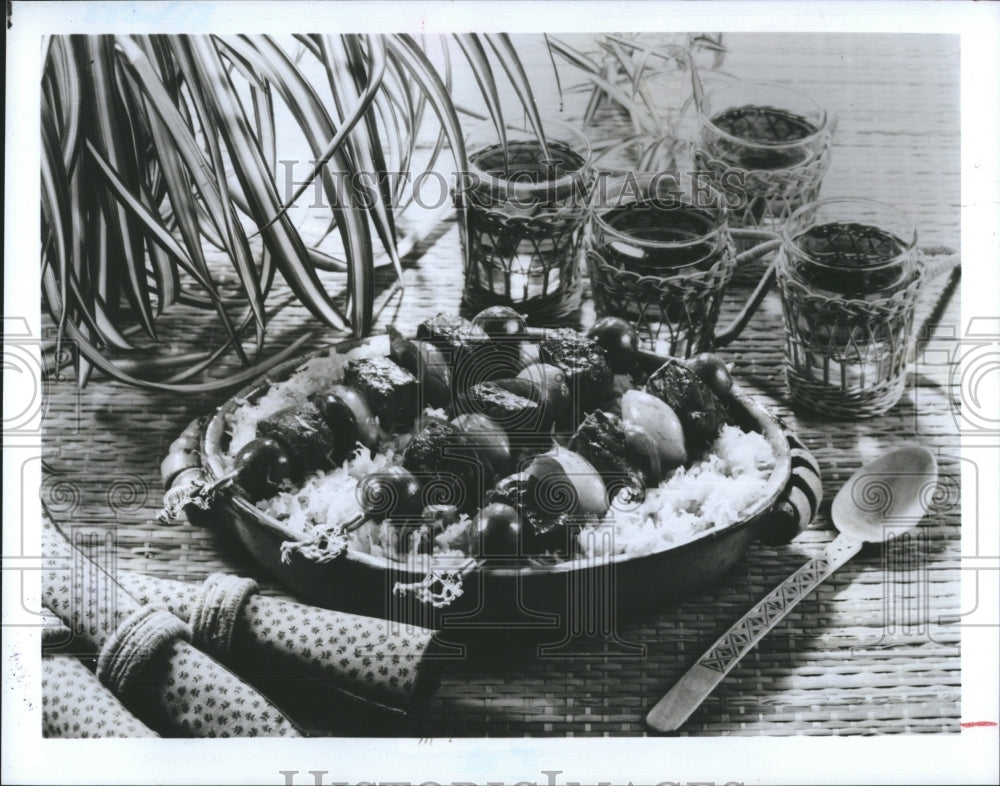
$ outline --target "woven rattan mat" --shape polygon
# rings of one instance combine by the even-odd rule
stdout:
[[[574,641],[563,654],[544,658],[500,651],[495,662],[466,662],[444,673],[439,691],[425,711],[405,720],[367,712],[352,725],[352,734],[439,737],[470,735],[642,735],[644,714],[711,642],[765,593],[833,538],[828,519],[829,500],[854,468],[902,442],[925,444],[937,453],[943,478],[930,516],[906,549],[867,549],[806,599],[728,676],[683,728],[690,735],[845,735],[959,731],[960,541],[958,412],[949,369],[960,346],[957,295],[917,364],[905,398],[889,414],[856,424],[791,413],[781,375],[782,325],[779,299],[772,292],[739,340],[722,354],[735,364],[736,377],[799,432],[822,466],[826,501],[815,527],[785,547],[753,546],[742,563],[710,590],[673,605],[617,621],[619,639],[646,647],[642,657],[621,657],[615,646]],[[905,206],[918,222],[922,243],[957,246],[958,158],[957,45],[943,37],[894,37],[885,45],[860,37],[796,36],[776,48],[770,37],[733,36],[725,69],[749,78],[785,80],[787,62],[797,62],[796,83],[841,116],[833,159],[822,194],[865,196]],[[139,391],[96,378],[82,391],[53,376],[45,384],[43,497],[59,523],[91,523],[117,527],[117,568],[196,581],[219,569],[259,576],[268,592],[281,592],[261,575],[229,535],[181,522],[167,526],[155,521],[161,496],[158,466],[169,445],[190,420],[221,404],[221,396],[194,395],[181,398]],[[430,313],[457,310],[461,286],[458,232],[448,223],[412,253],[404,293],[383,309],[378,322],[410,328]],[[278,348],[311,323],[303,310],[290,306],[272,320],[269,335]],[[192,322],[181,315],[161,323],[161,335],[190,337]],[[745,301],[748,291],[731,291],[721,322]],[[941,286],[936,285],[919,314],[924,317]],[[330,718],[344,713],[331,705]],[[321,711],[316,731],[324,731]]]

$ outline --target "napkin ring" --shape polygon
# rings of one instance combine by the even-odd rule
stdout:
[[[123,694],[133,680],[145,667],[152,656],[178,639],[190,640],[191,631],[188,625],[165,609],[147,605],[128,615],[104,643],[98,656],[96,672],[101,682],[117,695]]]
[[[236,624],[248,599],[259,590],[257,583],[251,579],[220,573],[216,573],[209,576],[201,586],[194,600],[189,618],[193,635],[193,643],[205,652],[215,655],[224,655],[230,650]]]

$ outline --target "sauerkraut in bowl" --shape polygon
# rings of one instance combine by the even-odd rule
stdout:
[[[644,498],[637,500],[624,489],[614,495],[606,514],[589,517],[574,528],[566,550],[537,552],[525,557],[527,564],[549,564],[565,560],[641,556],[671,549],[737,523],[759,510],[775,467],[774,448],[762,434],[727,423],[697,457],[666,472],[658,484],[645,490]],[[366,517],[358,485],[375,472],[400,464],[414,430],[381,434],[375,451],[359,445],[347,459],[332,468],[309,473],[295,485],[286,481],[275,495],[255,502],[257,508],[300,539],[287,545],[293,550],[303,545],[315,555],[329,536],[336,536],[349,550],[401,563],[426,565],[438,559],[450,565],[461,556],[477,557],[482,547],[474,511],[463,512],[421,527],[397,527],[392,520],[366,521],[344,533],[344,525]],[[311,358],[286,379],[272,383],[261,397],[234,408],[227,416],[229,440],[224,460],[230,462],[257,435],[257,424],[275,412],[307,402],[311,395],[343,382],[345,365],[352,360],[386,355],[386,341],[376,340],[343,353],[334,350]],[[416,423],[448,417],[442,408],[424,407]],[[615,375],[614,385],[617,395],[635,386],[628,375]]]

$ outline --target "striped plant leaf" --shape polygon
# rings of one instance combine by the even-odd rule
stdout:
[[[77,142],[79,136],[80,116],[80,77],[75,60],[67,38],[60,36],[49,37],[48,54],[53,64],[52,69],[44,74],[51,85],[50,110],[59,115],[55,119],[58,124],[59,137],[61,141],[64,167],[67,172],[71,172],[78,147]]]
[[[182,49],[178,52],[182,73],[192,74],[190,79],[209,88],[190,91],[193,106],[200,121],[203,139],[206,143],[215,181],[213,194],[227,194],[229,190],[228,178],[222,149],[229,113],[243,115],[237,100],[225,88],[231,85],[227,71],[210,40],[202,36],[184,37],[180,42]],[[242,284],[255,318],[259,342],[265,329],[263,296],[248,240],[230,200],[223,200],[221,196],[215,205],[209,205],[210,214]],[[233,347],[244,358],[242,347],[237,345]],[[230,161],[234,154],[229,150]]]
[[[158,122],[151,122],[151,127],[159,137],[157,151],[169,150],[172,154],[160,159],[160,166],[173,172],[172,182],[176,194],[174,206],[185,204],[184,184],[189,176],[202,200],[197,204],[213,228],[215,237],[233,262],[261,335],[264,329],[262,293],[244,233],[228,233],[227,227],[235,228],[238,224],[229,200],[223,200],[215,172],[221,172],[221,155],[218,149],[212,116],[205,104],[205,91],[188,90],[204,132],[203,137],[215,157],[215,166],[199,146],[189,125],[173,102],[142,49],[130,39],[122,37],[117,44],[126,66],[146,97],[151,115],[156,114]],[[185,47],[185,38],[170,38],[169,43],[171,53],[185,82],[190,84],[210,85],[210,77],[198,70]],[[178,220],[186,229],[185,240],[189,248],[199,244],[194,228],[197,223],[198,235],[209,235],[203,219],[194,219],[189,215],[182,219],[178,213]],[[193,257],[207,275],[207,267],[199,250]],[[243,362],[248,362],[239,343],[233,346]],[[225,323],[229,320],[220,312],[220,319]],[[169,137],[170,143],[166,145],[164,136]]]
[[[455,38],[470,66],[474,76],[486,103],[488,112],[492,120],[504,152],[504,163],[505,171],[509,168],[506,154],[507,144],[506,130],[496,81],[485,50],[478,36],[471,34],[456,34]]]
[[[445,38],[440,36],[442,62],[440,68],[444,85],[450,96],[453,91],[453,70],[449,48]],[[446,135],[442,126],[438,131],[434,145],[429,157],[428,167],[434,167],[446,143]],[[414,98],[414,114],[417,119],[417,128],[425,115],[428,99],[427,95],[421,92],[417,92]],[[414,145],[416,141],[415,133],[411,138]]]
[[[126,181],[132,186],[137,177],[131,125],[119,98],[115,73],[113,41],[105,37],[89,35],[73,38],[84,87],[81,92],[88,137]],[[107,226],[108,262],[117,283],[123,285],[123,290],[147,334],[155,340],[156,331],[145,271],[144,248],[127,214],[115,201],[102,192],[100,202]]]
[[[354,115],[360,114],[361,122],[357,124],[352,140],[356,162],[361,172],[375,173],[375,181],[371,186],[367,201],[373,225],[401,281],[403,273],[399,255],[391,189],[386,179],[378,174],[387,172],[386,162],[382,147],[378,142],[380,135],[373,103],[383,83],[387,64],[385,40],[374,36],[366,36],[367,48],[363,48],[357,36],[342,36],[341,40],[347,55],[349,73],[356,74],[353,86],[350,79],[340,80],[346,86],[351,86],[351,100],[356,106],[341,119],[341,126],[355,127]],[[337,79],[332,79],[331,90],[337,83]]]
[[[136,216],[146,227],[152,240],[171,256],[174,261],[179,264],[207,290],[212,294],[216,294],[212,283],[205,279],[189,257],[186,251],[177,241],[156,219],[147,205],[128,192],[127,187],[118,177],[116,173],[89,141],[86,148],[101,172],[124,206]]]
[[[497,56],[519,98],[528,120],[534,131],[542,151],[542,155],[546,160],[550,157],[542,123],[534,98],[529,79],[508,35],[502,33],[487,35],[486,39]]]
[[[412,37],[406,34],[399,34],[391,37],[387,41],[390,51],[394,53],[403,67],[416,84],[429,98],[429,103],[436,115],[448,139],[456,165],[461,168],[465,167],[467,157],[461,125],[447,88],[427,56]]]
[[[51,238],[56,260],[62,300],[66,302],[73,241],[72,215],[67,201],[70,195],[69,179],[64,166],[64,161],[51,111],[43,105],[41,119],[43,150],[41,172],[41,206]],[[67,315],[64,311],[59,315],[58,326],[61,335]]]
[[[367,112],[379,89],[385,66],[384,47],[371,77],[362,94],[353,98],[353,106],[349,109],[342,109],[339,127],[318,158],[309,173],[278,212],[262,229],[285,213],[312,185],[314,180],[330,162],[336,152],[345,144],[354,161],[353,172],[376,172],[384,170],[384,161],[379,165],[372,154],[370,129],[357,124],[366,118]],[[395,257],[395,229],[386,205],[388,195],[383,192],[381,200],[365,199],[372,204],[373,215],[385,248]],[[328,37],[323,37],[319,52],[326,67],[335,100],[342,107],[344,102],[340,100],[341,91],[337,84],[337,71],[329,56],[332,48]],[[348,63],[345,52],[340,62],[340,72],[351,70],[354,66]],[[359,139],[355,145],[352,133]],[[340,83],[351,82],[341,78]],[[382,149],[378,148],[378,159]]]
[[[375,302],[373,233],[386,252],[381,259],[402,275],[400,254],[428,229],[425,221],[401,234],[396,220],[414,198],[404,178],[358,182],[359,172],[409,172],[415,160],[433,168],[447,145],[459,169],[466,165],[462,130],[451,96],[451,60],[445,36],[379,35],[297,36],[287,45],[270,36],[93,35],[45,37],[42,42],[42,278],[44,303],[62,337],[77,344],[76,367],[80,385],[95,369],[125,383],[178,392],[215,391],[238,385],[302,345],[264,356],[272,287],[279,270],[296,301],[333,329],[363,335],[371,331]],[[277,111],[287,108],[310,146],[329,207],[330,230],[339,236],[335,244],[300,236],[279,193]],[[460,46],[480,87],[490,117],[503,128],[499,86],[493,62],[499,62],[530,117],[536,115],[528,79],[507,37],[462,36]],[[157,335],[157,321],[178,307],[207,311],[223,330],[216,345],[164,353]],[[247,366],[238,375],[203,383],[193,381],[231,353]],[[318,63],[327,80],[322,99],[311,79]],[[401,279],[377,299],[380,308],[396,300]],[[442,46],[437,67],[429,59],[427,47]],[[254,360],[243,346],[255,337]],[[213,247],[228,261],[219,265]]]
[[[273,181],[266,178],[262,158],[238,106],[238,98],[231,86],[220,94],[229,102],[230,142],[238,152],[231,155],[255,222],[268,242],[284,278],[314,314],[332,327],[345,330],[347,322],[329,297],[308,259],[308,251],[286,214],[279,214],[281,204]],[[322,153],[322,146],[334,136],[333,124],[308,80],[273,40],[265,36],[252,42],[244,37],[227,38],[224,45],[238,50],[262,72],[292,111],[316,158]],[[348,259],[349,285],[353,299],[352,329],[355,335],[365,335],[371,327],[372,253],[370,235],[351,176],[343,177],[339,185],[325,168],[320,176],[331,207],[337,211],[338,223]],[[330,158],[338,172],[351,173],[350,163],[341,150],[335,150]],[[268,223],[276,214],[279,220]]]
[[[95,367],[114,379],[128,385],[144,389],[181,394],[213,393],[246,384],[275,366],[294,356],[302,347],[315,338],[315,333],[310,331],[296,339],[267,359],[233,374],[227,375],[225,379],[199,383],[175,384],[153,381],[121,371],[115,363],[108,359],[100,348],[91,342],[84,325],[80,327],[71,321],[66,324],[67,335],[75,343],[81,359],[81,367]],[[48,267],[42,270],[42,284],[44,292],[54,310],[59,311],[63,305],[59,299],[58,288],[52,269]]]

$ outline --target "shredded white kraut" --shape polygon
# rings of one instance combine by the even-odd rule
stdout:
[[[681,467],[655,489],[649,490],[642,504],[630,504],[619,497],[601,524],[582,529],[578,540],[581,552],[589,558],[619,553],[636,556],[664,550],[692,540],[708,530],[724,528],[746,517],[762,498],[767,480],[775,464],[772,447],[763,435],[726,425],[706,458],[687,468]]]
[[[705,458],[686,468],[678,468],[640,503],[628,503],[620,496],[601,523],[581,529],[578,540],[579,555],[592,559],[619,554],[637,556],[674,548],[711,530],[724,528],[750,515],[764,495],[766,483],[776,463],[772,448],[764,436],[727,424]],[[358,483],[367,475],[394,462],[409,439],[409,435],[386,435],[374,457],[361,448],[338,469],[311,474],[299,488],[282,491],[256,505],[302,538],[308,538],[318,530],[332,530],[362,514],[357,495]],[[306,401],[308,395],[342,381],[345,362],[356,357],[386,354],[385,346],[365,345],[345,354],[332,353],[311,359],[284,382],[274,384],[256,403],[239,407],[230,417],[231,438],[229,456],[255,437],[257,421],[283,408]],[[348,535],[348,548],[414,566],[426,563],[429,557],[420,551],[420,532],[401,532],[388,525],[368,522]],[[453,564],[457,558],[473,555],[476,545],[469,516],[464,516],[435,536],[433,562]],[[445,411],[428,409],[423,414],[446,417]]]
[[[373,458],[368,450],[361,449],[342,466],[330,471],[314,473],[297,489],[279,492],[276,496],[257,502],[258,508],[280,520],[287,527],[302,536],[307,536],[315,527],[334,527],[354,519],[363,513],[357,497],[357,486],[361,479],[393,462],[394,451],[377,452]]]

